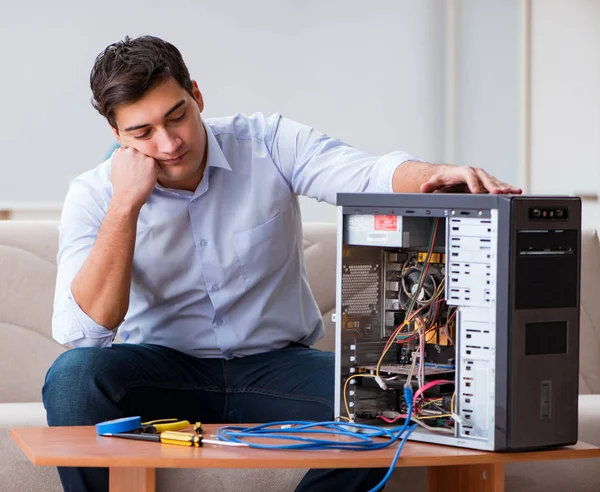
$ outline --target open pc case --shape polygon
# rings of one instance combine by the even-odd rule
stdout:
[[[418,426],[410,439],[484,450],[526,450],[572,444],[577,441],[578,391],[581,204],[577,197],[556,197],[448,194],[357,194],[338,194],[337,302],[336,313],[336,414],[357,423],[387,426],[403,424],[407,417],[403,389],[408,382],[413,390],[415,407],[411,418]]]

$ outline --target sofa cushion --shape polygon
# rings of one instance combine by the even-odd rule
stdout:
[[[317,342],[314,347],[321,350],[334,352],[335,326],[331,319],[331,315],[335,312],[336,292],[336,225],[328,223],[304,223],[303,228],[304,250],[304,262],[311,289],[323,316],[326,332],[325,337]]]
[[[52,264],[56,265],[56,256],[58,248],[58,241],[59,233],[58,229],[59,223],[56,221],[9,221],[1,222],[0,233],[0,245],[5,245],[20,250],[28,252]]]
[[[4,323],[0,323],[0,332],[3,340],[10,340],[10,344],[0,344],[0,351],[0,403],[11,402],[41,402],[41,391],[46,373],[56,358],[66,349],[48,336],[41,335],[35,330],[22,326]]]
[[[312,292],[322,313],[332,310],[335,306],[335,284],[336,262],[336,224],[320,223],[304,223],[303,228],[304,262]]]
[[[0,232],[0,270],[2,274],[0,285],[0,335],[6,342],[0,348],[0,402],[32,402],[41,400],[40,392],[46,372],[56,357],[66,349],[53,340],[51,334],[51,324],[53,297],[56,274],[56,256],[58,245],[58,224],[54,222],[29,222],[7,221],[1,223]]]

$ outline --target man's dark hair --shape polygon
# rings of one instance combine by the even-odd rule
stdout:
[[[193,87],[189,72],[178,49],[170,43],[153,36],[143,36],[133,39],[128,36],[123,40],[110,45],[101,53],[97,56],[90,75],[90,84],[93,95],[92,103],[95,109],[108,120],[111,126],[117,129],[115,114],[116,109],[119,105],[134,103],[140,99],[149,91],[172,77],[193,97]]]

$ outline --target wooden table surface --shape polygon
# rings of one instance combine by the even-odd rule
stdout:
[[[215,445],[207,444],[200,448],[196,448],[142,441],[97,436],[94,427],[29,427],[11,429],[11,437],[35,465],[164,468],[330,468],[389,467],[398,444],[380,450],[364,451],[310,450],[277,451]],[[600,457],[600,448],[581,442],[576,445],[554,450],[511,453],[495,453],[408,441],[401,454],[396,466],[403,467],[501,464],[511,462],[539,461]],[[208,439],[220,425],[204,425],[204,437]]]

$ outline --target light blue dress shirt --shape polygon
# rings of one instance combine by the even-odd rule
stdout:
[[[163,188],[157,184],[139,215],[134,257],[129,310],[117,331],[124,342],[161,344],[197,357],[240,357],[281,348],[294,341],[311,345],[325,334],[322,319],[310,289],[303,262],[302,223],[297,195],[304,195],[335,205],[337,192],[392,192],[392,175],[398,165],[412,157],[402,151],[380,156],[358,151],[338,140],[278,115],[238,115],[231,117],[204,120],[208,144],[207,165],[204,177],[194,192]],[[93,321],[76,303],[71,291],[71,283],[91,251],[112,197],[110,175],[111,158],[74,180],[65,199],[61,220],[52,334],[59,343],[71,343],[74,347],[111,345],[117,330],[110,331]]]

